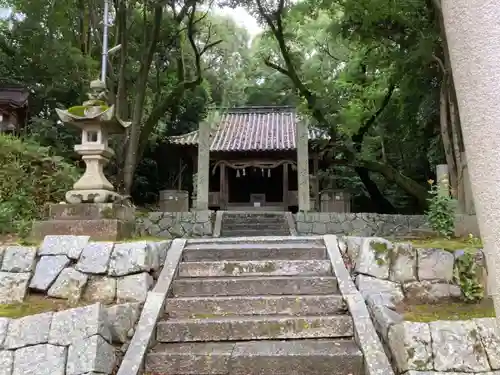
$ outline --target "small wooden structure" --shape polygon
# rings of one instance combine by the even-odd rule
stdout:
[[[324,132],[313,128],[305,129],[308,133],[308,147],[299,154],[297,147],[297,129],[300,119],[293,107],[242,107],[222,110],[216,124],[211,124],[210,130],[208,207],[212,209],[234,210],[294,211],[299,209],[299,190],[298,161],[299,157],[306,158],[301,165],[305,172],[309,174],[309,178],[302,179],[302,184],[309,184],[306,188],[310,198],[308,210],[320,210],[320,187],[316,180],[319,157],[310,146],[311,141],[326,136]],[[182,154],[192,161],[195,173],[198,169],[198,140],[199,130],[190,133],[169,138],[171,143],[182,147]],[[193,186],[195,200],[198,186]],[[308,170],[303,168],[304,162],[308,162]],[[196,185],[197,181],[195,176],[192,183]]]
[[[27,89],[20,87],[8,86],[10,87],[0,87],[0,133],[4,133],[19,134],[26,123],[28,114],[28,103],[29,93]]]

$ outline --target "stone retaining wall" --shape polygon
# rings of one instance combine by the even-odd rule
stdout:
[[[500,375],[500,338],[494,334],[495,319],[491,318],[476,319],[465,321],[437,321],[430,323],[407,322],[396,310],[397,305],[405,300],[429,303],[460,297],[461,291],[454,281],[453,276],[457,260],[465,254],[461,251],[451,252],[439,249],[415,249],[409,244],[395,244],[381,238],[338,237],[339,246],[361,293],[365,299],[376,329],[384,344],[387,352],[399,374],[414,375],[452,375],[469,374]],[[478,249],[476,260],[481,266],[483,261],[482,251]]]
[[[214,211],[193,211],[191,212],[150,212],[137,218],[136,223],[136,232],[140,235],[169,238],[197,237],[212,236],[213,231]]]
[[[431,232],[422,215],[387,215],[372,213],[364,213],[310,212],[306,213],[301,212],[293,215],[298,235],[314,235],[335,234],[359,236],[404,236],[416,231],[422,231]],[[169,238],[198,237],[212,236],[214,228],[215,215],[214,211],[170,212],[159,212],[153,211],[136,217],[136,231],[138,235]],[[466,236],[471,233],[479,237],[475,216],[457,215],[456,220],[456,236]]]
[[[129,302],[144,302],[148,291],[152,288],[156,276],[164,262],[170,241],[152,242],[143,241],[122,243],[104,242],[90,242],[88,236],[46,236],[40,247],[12,246],[0,248],[0,304],[5,304],[22,302],[29,291],[44,294],[50,297],[66,299],[76,303],[81,300],[91,302],[99,301],[107,304]]]
[[[313,235],[336,234],[358,236],[404,236],[410,234],[414,231],[425,231],[429,233],[430,229],[425,221],[425,217],[421,215],[388,215],[372,213],[330,213],[324,212],[316,213],[312,212],[306,213],[301,212],[294,215],[296,223],[297,230],[300,235]],[[465,215],[458,214],[455,218],[455,235],[459,237],[466,236],[472,234],[477,237],[480,237],[478,226],[475,216]]]
[[[106,308],[98,303],[90,306],[62,311],[39,314],[17,319],[0,318],[0,375],[67,375],[98,374],[105,375],[112,374],[117,367],[122,351],[116,346],[122,344],[131,336],[140,313],[140,304],[124,304]]]
[[[410,233],[414,230],[428,230],[424,217],[417,215],[386,215],[371,213],[330,213],[322,212],[318,213],[310,212],[308,213],[300,212],[294,215],[296,223],[297,230],[300,235],[313,235],[336,234],[360,236],[381,236],[406,235]]]

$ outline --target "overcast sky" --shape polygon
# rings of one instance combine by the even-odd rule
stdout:
[[[235,9],[227,8],[220,9],[217,11],[223,14],[228,15],[233,18],[236,22],[238,24],[245,27],[253,37],[261,31],[261,29],[257,22],[255,18],[250,15],[243,7],[239,7]]]
[[[242,7],[235,8],[237,9],[223,8],[218,10],[220,13],[231,16],[237,23],[247,28],[252,37],[259,33],[261,29],[260,28],[256,20]],[[0,8],[0,18],[5,17],[8,13],[8,9]]]

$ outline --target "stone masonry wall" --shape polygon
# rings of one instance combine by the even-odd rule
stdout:
[[[116,346],[121,344],[132,334],[140,313],[140,304],[124,304],[107,308],[98,303],[89,306],[56,312],[51,312],[33,315],[18,319],[0,318],[0,375],[71,375],[94,374],[107,375],[112,374],[118,364],[121,350]]]
[[[90,242],[88,236],[71,236],[47,236],[39,248],[23,246],[8,246],[0,249],[0,304],[6,304],[22,302],[28,292],[42,293],[50,297],[65,299],[75,302],[81,301],[94,302],[100,301],[107,304],[129,302],[144,302],[148,291],[152,288],[155,278],[164,262],[171,241],[151,242],[143,241],[122,243],[104,242]]]
[[[301,212],[294,215],[297,229],[299,235],[313,235],[336,234],[356,236],[404,236],[410,234],[414,231],[431,231],[423,215],[388,215],[372,213],[362,213],[310,212],[307,213]],[[460,237],[472,234],[475,236],[480,237],[477,221],[475,216],[460,214],[455,215],[455,235]]]
[[[145,235],[149,236],[170,238],[191,237],[197,237],[212,236],[213,229],[214,211],[193,211],[191,212],[149,212],[148,214],[138,217],[136,221],[136,232],[140,235]]]
[[[371,213],[331,213],[321,212],[317,213],[311,212],[308,213],[300,212],[294,215],[296,223],[297,230],[300,235],[313,235],[336,234],[360,236],[377,236],[408,235],[412,230],[419,229],[429,230],[424,217],[417,215],[386,215]]]
[[[339,246],[358,287],[366,302],[372,316],[373,322],[398,373],[408,375],[460,375],[471,374],[500,375],[500,338],[495,333],[495,319],[491,318],[474,319],[465,321],[438,321],[426,323],[404,321],[404,317],[397,312],[397,305],[405,300],[417,301],[423,303],[432,303],[461,296],[461,290],[455,283],[453,277],[457,259],[463,256],[464,252],[458,251],[452,253],[441,249],[414,249],[411,244],[395,244],[381,238],[339,237]],[[477,251],[476,260],[481,266],[483,261],[482,250]]]

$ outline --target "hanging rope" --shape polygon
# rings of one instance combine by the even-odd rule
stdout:
[[[245,174],[245,169],[253,167],[254,169],[259,168],[261,169],[264,177],[264,169],[269,169],[268,176],[270,176],[270,170],[282,165],[291,165],[292,170],[296,170],[296,162],[289,160],[267,161],[262,161],[254,160],[245,162],[220,160],[221,161],[216,162],[212,170],[212,172],[214,175],[216,170],[220,165],[224,165],[237,170],[237,177],[239,172],[241,169],[243,177]]]

